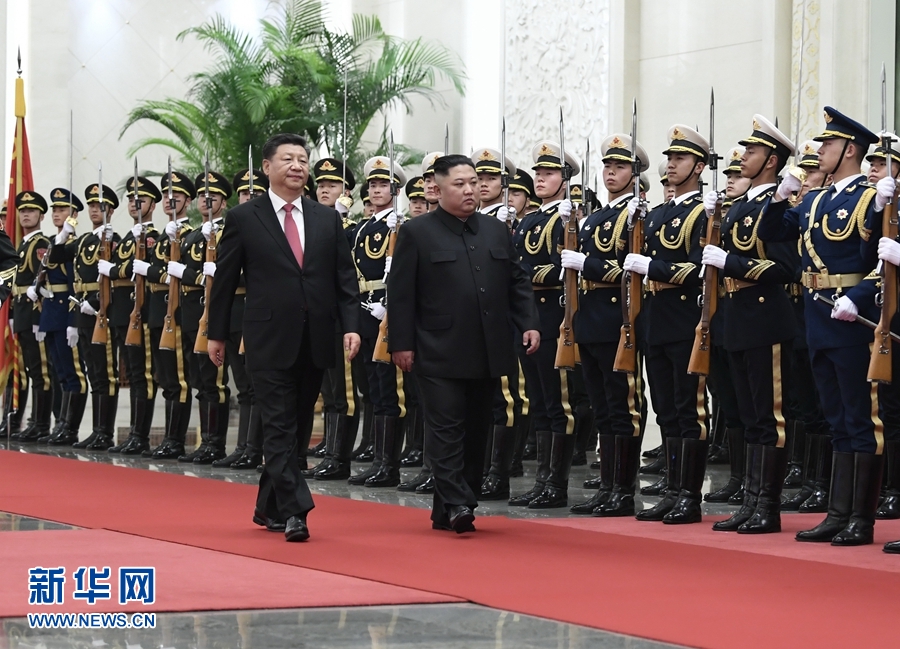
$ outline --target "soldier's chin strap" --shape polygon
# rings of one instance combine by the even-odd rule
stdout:
[[[669,184],[674,186],[679,187],[689,181],[693,178],[695,174],[693,170],[692,170],[691,174],[687,175],[685,179],[680,182],[672,184],[670,180]],[[693,168],[696,169],[696,167],[701,161],[698,156],[695,156],[697,159],[694,164]],[[696,175],[698,179],[700,176],[699,171]]]
[[[846,138],[841,138],[844,139],[844,144],[841,153],[835,166],[833,170],[829,173],[833,175],[837,170],[840,166],[845,155],[848,147],[850,143],[850,140]]]
[[[767,164],[770,157],[775,154],[775,149],[767,146],[764,148],[768,149],[769,153],[765,156],[764,160],[756,173],[750,178],[751,182],[761,175],[765,168]]]
[[[561,181],[558,187],[556,192],[554,192],[554,196],[558,195],[562,192],[564,183],[568,181],[565,180],[565,166],[567,166],[567,163],[563,161],[562,165],[560,169],[561,173]]]

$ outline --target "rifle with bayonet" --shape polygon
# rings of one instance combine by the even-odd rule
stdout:
[[[95,326],[92,335],[92,344],[107,345],[109,338],[109,325],[107,313],[110,302],[110,280],[108,276],[98,274],[99,292],[98,290],[99,306],[96,316]],[[100,260],[109,261],[112,250],[112,230],[109,222],[108,211],[105,201],[102,179],[102,161],[98,166],[98,204],[103,220],[103,228],[100,238],[100,248],[98,254]]]
[[[176,312],[180,304],[180,279],[170,275],[167,297],[167,308],[162,332],[160,337],[159,348],[165,350],[175,350],[177,342],[175,329],[176,325]],[[169,208],[169,222],[177,222],[176,205],[172,181],[172,167],[171,156],[169,156],[167,164],[168,168],[168,176],[166,202]],[[176,227],[174,236],[169,242],[169,259],[176,262],[180,262],[180,252],[181,240],[180,228]]]
[[[217,228],[212,223],[212,199],[209,187],[210,165],[207,151],[205,162],[204,185],[204,200],[206,208],[206,221],[210,223],[210,237],[206,245],[205,261],[215,263],[217,259]],[[193,351],[197,354],[208,354],[208,329],[209,309],[213,280],[212,276],[206,276],[204,280],[205,285],[203,299],[204,309],[199,324],[198,332]]]
[[[637,348],[636,321],[641,311],[643,298],[643,277],[632,270],[623,272],[621,279],[623,322],[620,332],[620,338],[613,367],[614,371],[636,374],[638,368],[637,359]],[[638,156],[636,135],[637,127],[637,119],[636,100],[633,100],[632,128],[631,132],[632,146],[633,196],[639,198],[638,208],[628,224],[629,253],[642,254],[644,243],[644,219],[646,211],[646,202],[640,198],[640,182],[641,163]]]
[[[573,370],[580,361],[578,350],[574,335],[573,320],[578,308],[578,294],[579,272],[574,269],[564,269],[564,291],[562,299],[564,308],[564,317],[560,327],[556,355],[554,365],[555,369],[562,369]],[[562,180],[565,184],[565,198],[571,205],[570,182],[571,169],[566,162],[565,155],[565,139],[563,111],[560,106],[559,115],[560,155]],[[563,246],[565,250],[578,250],[578,224],[576,211],[573,205],[571,211],[564,223]]]
[[[892,383],[892,359],[893,355],[890,324],[898,309],[898,286],[897,267],[886,261],[881,261],[881,283],[879,292],[876,296],[876,305],[880,307],[881,313],[874,335],[874,347],[868,370],[868,380],[883,383]],[[881,145],[885,152],[886,160],[886,173],[893,178],[892,139],[887,131],[886,80],[884,63],[881,72],[882,102],[882,130]],[[896,241],[898,237],[897,192],[895,188],[894,196],[885,206],[883,212],[882,235]]]
[[[711,339],[710,323],[717,310],[719,275],[719,269],[711,265],[704,265],[703,270],[703,281],[701,299],[701,316],[695,331],[693,346],[688,366],[688,374],[705,376],[709,375]],[[705,245],[720,246],[723,196],[719,193],[713,215],[708,219]],[[719,156],[715,153],[714,142],[715,119],[714,92],[711,89],[710,112],[710,132],[709,165],[712,175],[712,189],[717,193],[717,172]]]
[[[390,232],[386,257],[393,257],[396,242],[397,232],[402,223],[401,217],[396,211],[396,201],[399,190],[399,185],[396,181],[394,167],[394,146],[393,135],[391,131],[389,143],[389,162],[390,188],[392,199],[392,209],[397,219],[397,224]],[[389,348],[388,319],[386,313],[380,324],[373,355],[373,362],[391,363],[391,356]],[[385,305],[387,309],[387,291],[385,291]],[[384,278],[387,279],[387,273]]]
[[[126,346],[142,346],[143,340],[142,314],[145,292],[145,276],[138,274],[134,274],[134,306],[130,318],[125,342]],[[137,159],[135,157],[132,185],[134,208],[137,214],[138,222],[141,226],[141,232],[135,243],[134,260],[144,261],[146,257],[146,229],[142,223],[142,202],[139,192],[138,167]]]
[[[501,122],[501,185],[503,192],[503,206],[509,208],[509,190],[510,182],[509,173],[506,167],[506,134],[505,115]],[[509,213],[507,217],[507,225],[510,230],[513,228],[514,214]]]

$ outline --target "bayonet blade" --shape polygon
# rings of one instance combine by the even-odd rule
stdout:
[[[207,220],[210,220],[211,216],[211,199],[209,187],[209,179],[210,171],[209,154],[207,149],[205,156],[204,173],[204,198],[207,210]]]
[[[343,196],[346,186],[346,168],[348,163],[347,148],[347,124],[348,102],[347,68],[345,63],[343,79],[344,86],[343,107],[342,144],[341,149],[342,163],[342,181],[341,196]]]
[[[797,88],[796,115],[795,142],[795,149],[794,162],[795,166],[799,167],[801,158],[800,154],[799,145],[800,137],[801,101],[803,82],[802,78],[805,40],[805,23],[806,1],[802,0],[802,4],[800,28],[800,39]]]
[[[565,138],[564,119],[562,105],[559,108],[559,129],[560,151],[561,177],[566,184],[565,191],[566,200],[571,201],[570,193],[568,168],[566,163],[565,150]]]
[[[254,180],[255,173],[254,175],[252,152],[252,145],[248,145],[248,166],[250,183],[249,190],[251,199],[253,198],[255,193]]]
[[[445,127],[444,150],[444,154],[445,156],[449,154],[449,124],[445,121]]]

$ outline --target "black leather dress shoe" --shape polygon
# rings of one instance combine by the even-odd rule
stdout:
[[[104,434],[99,434],[96,439],[85,447],[88,450],[97,451],[106,450],[113,444],[113,440],[112,436]]]
[[[265,516],[266,515],[255,508],[252,521],[253,520],[254,524],[264,527],[271,532],[284,532],[286,527],[284,522]]]
[[[292,516],[287,520],[284,531],[287,542],[299,542],[306,541],[310,536],[308,528],[305,520],[306,516]]]
[[[456,505],[449,508],[448,514],[450,527],[458,534],[475,531],[474,522],[475,517],[471,508],[465,505]]]
[[[93,431],[88,437],[83,440],[78,441],[72,444],[73,448],[78,449],[85,449],[89,447],[89,445],[95,442],[100,434],[96,431]]]
[[[224,449],[215,448],[211,446],[207,446],[204,452],[194,457],[193,464],[200,465],[210,465],[217,460],[223,459],[226,455]]]
[[[212,466],[216,468],[229,468],[239,459],[243,456],[243,449],[237,449],[225,457],[212,462]]]
[[[261,454],[251,452],[249,454],[245,451],[240,458],[233,463],[230,468],[234,470],[247,470],[255,468],[262,463],[262,458]]]
[[[131,456],[140,455],[144,451],[149,450],[149,441],[135,436],[129,436],[124,445],[119,449],[119,453],[124,456]]]
[[[150,452],[150,457],[156,460],[177,459],[185,454],[185,449],[183,443],[168,440],[164,440],[160,446]]]
[[[423,451],[416,449],[412,449],[407,455],[400,460],[400,466],[407,468],[417,468],[423,466]]]

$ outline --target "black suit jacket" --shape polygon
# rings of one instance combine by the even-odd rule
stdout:
[[[520,264],[506,226],[494,218],[475,213],[464,223],[439,207],[436,211],[412,219],[400,227],[388,282],[388,312],[389,344],[391,351],[414,351],[417,370],[425,375],[449,378],[499,377],[514,372],[516,365],[514,327],[520,331],[541,329],[532,293],[530,278]]]
[[[246,286],[246,301],[243,330],[247,364],[250,370],[281,370],[290,368],[298,356],[304,326],[308,327],[314,365],[321,369],[336,365],[334,334],[338,320],[344,333],[358,332],[358,286],[349,246],[337,211],[302,198],[305,237],[303,269],[298,265],[267,193],[229,211],[218,247],[217,267],[211,296],[208,339],[223,341],[228,339],[231,326],[231,310],[243,269]]]

